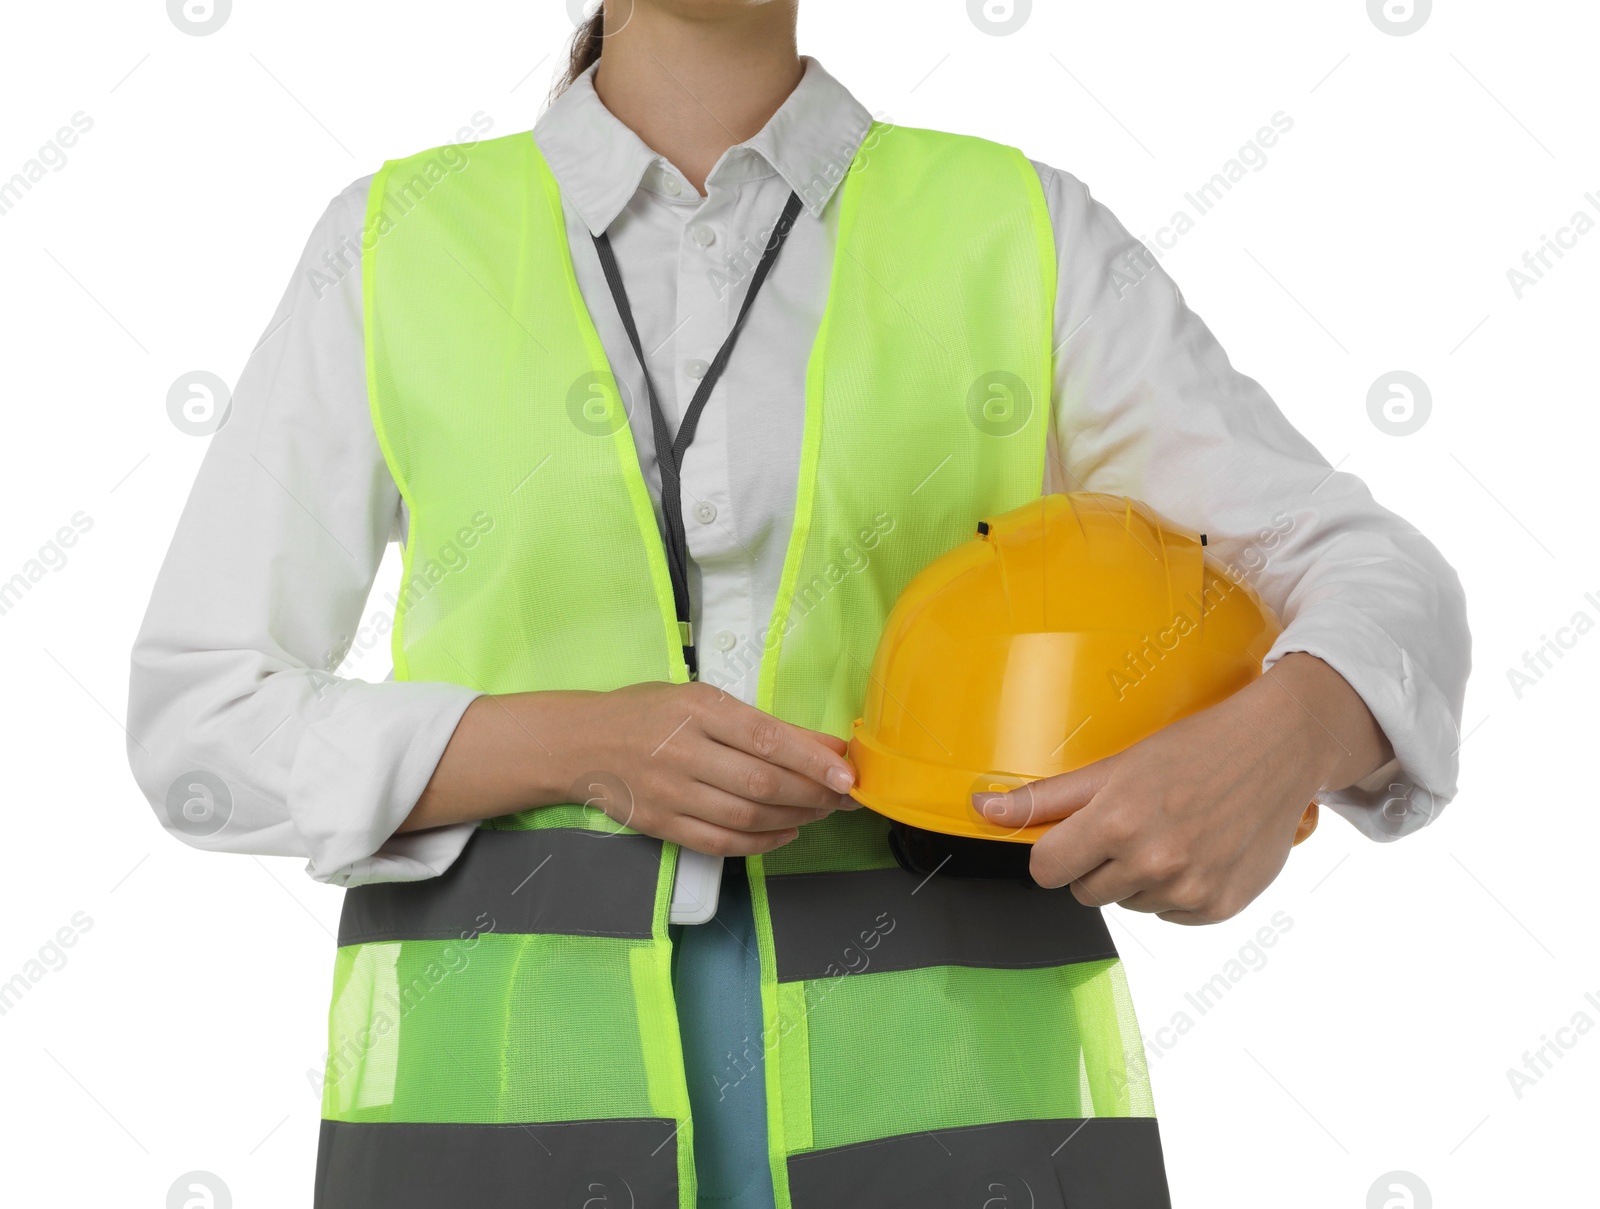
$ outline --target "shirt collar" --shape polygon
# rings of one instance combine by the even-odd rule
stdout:
[[[806,55],[804,76],[794,90],[756,136],[727,150],[707,178],[710,186],[777,173],[790,185],[813,215],[821,215],[871,126],[871,114],[814,59]],[[594,235],[605,230],[648,178],[659,181],[664,160],[607,109],[593,87],[591,66],[540,117],[532,133],[562,191]]]

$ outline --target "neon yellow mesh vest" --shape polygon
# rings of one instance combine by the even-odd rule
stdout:
[[[526,132],[447,156],[435,151],[387,164],[372,183],[362,266],[373,424],[411,515],[393,649],[397,678],[450,680],[495,693],[685,679],[665,558],[616,384],[575,279],[557,184]],[[323,1096],[317,1202],[328,1209],[535,1206],[694,1206],[693,1134],[672,990],[667,908],[677,848],[617,826],[581,801],[490,821],[442,878],[350,890],[341,921]],[[1027,883],[912,876],[895,863],[884,818],[861,810],[823,820],[776,854],[748,860],[761,953],[770,1156],[778,1204],[803,1209],[860,1205],[1153,1205],[1167,1202],[1142,1046],[1117,955],[1099,913]],[[1045,201],[1034,169],[1018,151],[965,136],[876,126],[835,196],[837,239],[828,305],[808,366],[804,438],[792,536],[760,670],[759,704],[784,719],[844,736],[859,710],[876,639],[900,590],[921,567],[971,535],[978,520],[1034,499],[1043,480],[1056,263]]]

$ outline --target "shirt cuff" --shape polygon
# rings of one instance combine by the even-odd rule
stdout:
[[[1313,612],[1297,618],[1281,634],[1263,663],[1268,667],[1285,654],[1298,651],[1318,657],[1339,672],[1363,700],[1393,748],[1395,758],[1363,780],[1340,791],[1319,793],[1318,801],[1338,813],[1370,839],[1386,843],[1408,835],[1429,824],[1456,794],[1460,742],[1450,701],[1420,666],[1369,616],[1337,601],[1322,601]]]
[[[288,792],[289,812],[309,854],[306,872],[315,880],[347,888],[375,882],[423,880],[443,873],[461,853],[476,826],[475,822],[395,835],[428,783],[464,711],[480,692],[451,683],[414,681],[377,683],[343,681],[324,686],[295,750]]]
[[[319,875],[309,862],[306,870],[317,880],[349,889],[367,884],[424,880],[443,874],[459,856],[478,827],[477,823],[464,823],[391,836],[370,856],[356,860],[326,875]]]

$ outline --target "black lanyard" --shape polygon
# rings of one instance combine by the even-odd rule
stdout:
[[[607,234],[603,232],[593,237],[601,265],[645,381],[661,483],[661,505],[665,526],[665,546],[685,662],[692,679],[699,675],[692,637],[688,575],[688,547],[681,506],[681,467],[684,454],[692,442],[701,413],[725,367],[747,315],[800,210],[802,200],[792,191],[764,249],[734,324],[700,382],[685,413],[675,437],[670,435],[645,358],[626,292]]]

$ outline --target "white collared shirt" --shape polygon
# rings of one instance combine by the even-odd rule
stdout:
[[[383,681],[388,607],[369,615],[366,602],[388,542],[405,535],[406,513],[373,434],[366,389],[359,249],[368,182],[364,177],[335,198],[313,232],[292,283],[236,387],[230,419],[212,438],[134,646],[129,715],[132,769],[164,824],[196,847],[307,858],[311,877],[344,886],[436,876],[455,860],[473,825],[396,836],[475,691],[451,684]],[[1356,788],[1322,799],[1374,839],[1390,839],[1424,826],[1455,793],[1459,721],[1469,657],[1463,595],[1453,570],[1415,529],[1376,504],[1359,478],[1332,470],[1254,381],[1237,372],[1168,276],[1074,176],[1038,163],[1059,257],[1052,439],[1046,488],[1128,494],[1209,538],[1211,554],[1245,571],[1286,625],[1267,662],[1295,649],[1323,657],[1360,693],[1394,746],[1397,759]],[[812,59],[799,86],[757,136],[728,150],[707,177],[705,196],[603,107],[587,73],[548,109],[532,132],[560,185],[577,280],[616,375],[633,397],[632,434],[659,510],[659,477],[642,378],[594,253],[592,234],[609,230],[662,405],[672,426],[735,319],[754,263],[792,188],[806,205],[762,291],[683,462],[683,504],[702,677],[753,703],[760,636],[770,617],[791,525],[803,423],[806,362],[824,308],[835,237],[836,188],[870,124],[870,114]],[[211,773],[227,788],[227,825],[201,838],[168,819],[168,788],[197,769]]]

